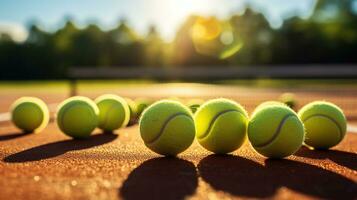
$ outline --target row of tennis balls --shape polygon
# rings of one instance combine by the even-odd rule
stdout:
[[[306,105],[297,113],[283,103],[271,101],[264,103],[258,106],[249,118],[247,112],[241,105],[234,101],[222,98],[210,100],[201,105],[193,116],[189,109],[177,101],[166,100],[162,100],[155,103],[148,107],[144,112],[139,122],[141,136],[144,141],[146,146],[158,154],[167,155],[176,155],[189,147],[192,143],[195,137],[201,146],[214,153],[220,154],[224,154],[232,152],[239,148],[244,142],[247,136],[253,148],[262,155],[273,158],[282,158],[294,154],[304,143],[308,146],[318,149],[327,149],[336,145],[344,138],[346,131],[346,119],[341,109],[335,105],[331,103],[320,101],[313,102]]]
[[[95,125],[89,126],[93,120],[85,121],[86,117],[92,119],[93,112],[98,113],[99,118],[98,127],[102,129],[105,132],[111,132],[124,126],[135,124],[144,109],[152,103],[152,100],[143,98],[139,98],[134,101],[134,100],[127,98],[124,99],[116,95],[107,94],[98,97],[94,101],[98,108],[81,110],[80,106],[76,108],[73,114],[65,114],[68,115],[72,115],[70,121],[74,120],[78,121],[74,115],[81,114],[78,117],[82,118],[83,124],[86,128],[82,129],[80,122],[76,125],[70,122],[65,122],[67,128],[64,128],[62,115],[60,111],[72,104],[80,105],[85,104],[92,106],[93,102],[89,99],[85,97],[76,97],[70,98],[63,102],[59,107],[64,107],[63,109],[59,109],[57,116],[60,116],[58,123],[62,129],[80,129],[77,131],[72,133],[72,131],[64,131],[66,134],[75,138],[83,138],[89,136],[90,134],[88,130]],[[48,123],[49,119],[49,112],[47,106],[41,99],[34,97],[21,97],[14,102],[10,108],[13,123],[25,132],[38,132],[44,129]],[[187,102],[187,104],[193,112],[194,112],[203,101],[202,100],[193,99]],[[84,116],[82,114],[87,111],[91,111],[88,115]],[[130,112],[128,115],[128,109],[129,108]]]
[[[150,104],[150,100],[139,99],[135,102],[130,99],[125,99],[115,95],[108,94],[100,96],[93,102],[90,98],[80,96],[69,98],[61,103],[58,108],[57,115],[57,124],[64,133],[75,138],[83,138],[88,137],[97,126],[105,132],[111,132],[122,127],[135,123],[138,117],[146,107]],[[41,99],[34,97],[21,97],[14,102],[11,107],[11,114],[13,123],[25,132],[39,132],[48,124],[49,118],[49,111],[45,103]]]
[[[192,144],[195,134],[199,143],[208,150],[217,153],[229,153],[239,148],[245,140],[247,133],[252,146],[260,153],[268,157],[283,157],[293,154],[303,143],[306,132],[305,143],[311,147],[326,149],[338,144],[344,137],[346,130],[346,120],[341,109],[331,103],[323,102],[313,102],[301,109],[298,116],[295,112],[280,102],[266,102],[257,107],[250,120],[244,108],[236,102],[226,99],[213,99],[200,106],[194,117],[189,109],[177,101],[163,100],[151,105],[143,114],[140,121],[140,133],[147,147],[156,152],[163,155],[175,155],[187,149]],[[87,138],[97,126],[105,131],[110,131],[124,126],[128,123],[129,115],[129,109],[124,99],[114,95],[104,95],[97,98],[94,102],[85,97],[72,97],[61,103],[57,114],[57,124],[64,133],[75,138]],[[26,97],[20,99],[13,104],[12,115],[15,125],[26,131],[41,129],[49,121],[45,103],[35,98]],[[306,131],[302,128],[304,123]]]
[[[63,132],[68,135],[75,138],[84,138],[89,136],[91,132],[89,131],[94,127],[95,121],[93,113],[98,113],[98,127],[105,132],[111,132],[124,126],[135,124],[145,108],[150,105],[153,101],[149,99],[141,98],[134,100],[127,98],[123,98],[116,95],[108,94],[97,97],[94,102],[86,97],[74,97],[66,100],[60,104],[57,115],[57,122]],[[25,132],[39,132],[45,128],[49,120],[49,112],[47,106],[41,99],[34,97],[21,97],[14,102],[10,108],[13,123]],[[77,105],[72,114],[66,112],[66,115],[71,115],[69,122],[63,122],[70,118],[64,118],[61,110],[65,110],[73,104]],[[203,100],[192,99],[187,102],[187,103],[194,112],[202,101]],[[93,106],[95,102],[96,106],[92,109],[82,109],[83,106]],[[128,115],[128,107],[130,111]],[[73,124],[74,121],[78,123]]]
[[[97,104],[98,109],[103,111],[99,115],[99,121],[103,121],[105,117],[110,117],[112,123],[117,125],[110,124],[104,125],[99,124],[100,128],[103,128],[103,131],[108,132],[114,131],[114,130],[127,125],[132,125],[136,123],[139,117],[146,107],[152,104],[152,100],[144,98],[138,98],[134,100],[127,98],[124,99],[116,95],[107,94],[96,98],[94,102]],[[36,97],[21,97],[12,104],[10,109],[13,123],[25,132],[38,132],[45,128],[49,120],[49,112],[45,103],[40,99]],[[193,112],[194,112],[200,104],[202,104],[203,100],[197,99],[192,99],[187,102],[187,104]],[[76,99],[81,101],[85,99],[86,102],[92,101],[88,99],[80,97],[74,97],[62,103],[69,102]],[[109,105],[114,106],[116,109],[109,113],[106,111]],[[123,121],[123,116],[127,117],[130,115],[129,122]],[[125,113],[129,106],[130,114]],[[111,117],[105,114],[115,115]],[[173,97],[171,98],[179,100]]]

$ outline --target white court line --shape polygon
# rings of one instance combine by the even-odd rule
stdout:
[[[352,125],[348,124],[347,128],[347,132],[356,133],[357,133],[357,126]]]
[[[12,120],[11,119],[11,113],[9,112],[5,112],[7,113],[0,113],[0,122],[4,122]]]
[[[6,122],[11,120],[11,113],[9,112],[3,112],[5,113],[0,113],[0,122]],[[48,107],[50,112],[52,112],[56,110],[58,103],[51,103],[53,104],[49,104]]]

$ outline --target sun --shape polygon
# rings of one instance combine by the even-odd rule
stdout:
[[[174,36],[178,27],[176,26],[181,24],[191,15],[202,15],[207,16],[213,14],[215,9],[218,5],[219,1],[215,0],[156,0],[152,0],[149,5],[148,11],[154,16],[152,21],[159,26],[164,37],[168,35]]]

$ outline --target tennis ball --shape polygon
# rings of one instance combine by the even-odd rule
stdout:
[[[171,96],[166,99],[170,100],[177,101],[182,103],[183,101],[184,100],[176,96]]]
[[[96,103],[99,109],[98,122],[98,127],[105,132],[111,132],[122,127],[124,127],[128,124],[130,117],[130,110],[126,100],[116,95],[110,94],[105,94],[95,99],[95,103]]]
[[[231,152],[237,149],[242,145],[246,138],[246,132],[248,121],[248,115],[244,108],[239,104],[231,100],[220,98],[222,99],[216,99],[210,100],[203,104],[197,111],[194,116],[196,128],[196,137],[201,146],[212,152],[219,154],[223,154]]]
[[[132,125],[136,123],[138,119],[137,111],[137,107],[135,102],[132,99],[126,98],[125,99],[129,107],[130,111],[130,119],[128,125]]]
[[[99,110],[96,104],[90,99],[86,97],[79,96],[75,96],[67,99],[60,104],[57,114],[57,124],[61,131],[65,134],[71,137],[80,139],[89,137],[94,129],[98,126],[98,120]]]
[[[256,112],[260,110],[260,109],[265,107],[267,106],[274,105],[278,105],[285,106],[287,105],[283,103],[278,101],[266,101],[262,103],[257,106],[254,110],[252,114],[252,115]]]
[[[198,109],[204,102],[204,100],[198,99],[192,99],[190,100],[185,104],[190,108],[190,110],[193,112],[191,113],[195,113]]]
[[[148,99],[143,98],[139,98],[134,102],[136,102],[137,110],[137,116],[141,116],[141,115],[146,108],[150,105],[151,105],[152,101]]]
[[[259,106],[253,113],[248,126],[248,137],[253,148],[258,152],[263,155],[267,157],[276,158],[282,158],[294,154],[302,145],[304,137],[304,129],[303,124],[300,120],[295,112],[290,108],[288,106],[277,103],[265,104],[265,106]]]
[[[153,104],[146,109],[142,115],[139,123],[141,136],[146,146],[153,151],[159,154],[164,155],[173,156],[187,149],[192,143],[194,139],[195,131],[195,127],[193,118],[190,110],[183,105],[179,102],[170,100],[162,100]]]
[[[293,109],[295,108],[297,104],[296,99],[294,94],[290,93],[285,93],[283,94],[279,97],[280,101],[288,106]]]
[[[331,103],[327,102],[319,101],[315,101],[304,106],[298,113],[299,117],[303,122],[305,127],[306,135],[305,140],[305,144],[316,149],[327,149],[332,147],[336,145],[341,142],[345,135],[347,123],[346,122],[346,118],[341,109],[337,106]]]
[[[22,130],[26,133],[34,132],[38,132],[44,129],[48,123],[49,119],[49,111],[45,103],[41,99],[33,97],[21,97],[14,102],[11,106],[10,111],[11,109],[11,119],[15,126]]]

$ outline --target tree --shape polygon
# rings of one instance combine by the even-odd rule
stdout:
[[[260,13],[255,12],[255,11],[248,7],[245,11],[243,15],[235,15],[231,17],[229,21],[233,28],[234,35],[236,39],[241,41],[242,45],[241,49],[231,61],[235,64],[253,65],[256,64],[271,64],[271,45],[272,39],[275,33],[270,26],[266,18]]]
[[[110,49],[110,56],[112,60],[112,64],[116,66],[136,66],[143,65],[144,59],[144,45],[141,39],[137,33],[129,26],[125,20],[121,20],[116,28],[108,32],[109,37],[110,39],[108,45]]]
[[[5,33],[0,33],[0,43],[13,43],[14,42],[12,38],[9,34]]]
[[[151,26],[147,35],[144,41],[145,47],[145,65],[152,67],[158,67],[163,66],[167,57],[167,54],[165,54],[166,46],[155,26]]]

